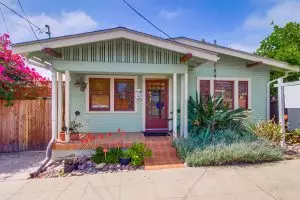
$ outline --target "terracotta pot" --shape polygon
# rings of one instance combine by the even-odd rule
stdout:
[[[75,141],[79,140],[79,134],[70,134],[70,140]]]
[[[65,131],[64,133],[63,131],[59,133],[59,138],[61,141],[65,141]]]

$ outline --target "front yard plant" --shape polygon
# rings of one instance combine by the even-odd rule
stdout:
[[[233,110],[229,110],[223,102],[223,97],[210,97],[206,103],[200,96],[199,100],[190,98],[189,103],[189,129],[191,133],[188,138],[175,140],[174,144],[180,157],[186,162],[188,166],[229,165],[227,164],[257,163],[283,160],[283,154],[282,150],[276,147],[266,140],[258,137],[258,134],[254,133],[254,128],[259,129],[252,125],[249,129],[249,121],[247,112],[240,109]],[[273,129],[276,130],[276,127],[271,126],[272,124],[267,124],[269,129]]]

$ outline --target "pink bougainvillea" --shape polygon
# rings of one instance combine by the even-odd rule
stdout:
[[[29,87],[33,86],[37,86],[41,85],[48,84],[49,80],[48,80],[43,77],[32,68],[28,67],[25,62],[25,60],[22,56],[18,54],[14,54],[12,51],[10,39],[8,34],[3,34],[5,35],[0,36],[0,99],[4,99],[7,101],[7,105],[12,105],[18,89],[21,86]]]

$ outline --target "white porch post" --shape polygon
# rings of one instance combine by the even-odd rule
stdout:
[[[284,113],[285,109],[284,100],[284,91],[283,82],[283,78],[279,78],[278,81],[278,115],[279,123],[282,127],[281,126],[281,131],[283,134],[282,140],[281,142],[281,146],[284,146],[285,144],[285,126]]]
[[[52,126],[52,138],[57,138],[57,75],[55,70],[52,70],[52,85],[51,89],[52,95],[51,102],[52,106],[51,110]]]
[[[180,83],[181,87],[180,92],[180,137],[183,137],[184,135],[184,102],[185,104],[184,98],[185,100],[184,95],[185,89],[184,82],[185,84],[184,79],[184,75],[180,75]]]
[[[57,117],[58,115],[58,123],[57,127],[58,131],[61,131],[63,126],[62,123],[62,73],[60,72],[57,73],[58,81],[58,104],[57,108],[58,112]]]
[[[69,110],[70,106],[70,73],[69,71],[65,71],[65,125],[67,128],[66,134],[65,137],[65,141],[68,142],[70,141],[69,127],[70,117],[70,108]]]
[[[188,135],[188,97],[189,99],[188,94],[188,73],[185,73],[184,76],[184,137],[186,138]]]
[[[173,137],[176,138],[177,136],[177,73],[173,73]]]

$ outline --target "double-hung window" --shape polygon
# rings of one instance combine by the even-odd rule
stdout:
[[[136,107],[135,106],[135,91],[136,77],[116,77],[118,76],[112,77],[96,77],[88,77],[88,92],[87,97],[88,95],[87,102],[88,106],[87,107],[88,111],[96,111],[117,112],[121,111],[124,112],[131,111],[135,111]]]
[[[206,102],[210,95],[214,95],[215,97],[219,96],[223,96],[223,103],[231,109],[240,108],[242,108],[246,110],[250,108],[249,100],[249,91],[250,79],[228,78],[225,79],[219,78],[215,80],[211,78],[200,78],[199,76],[198,81],[198,91],[204,101],[205,102]]]

